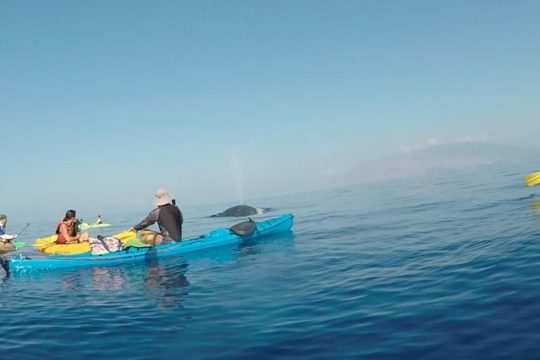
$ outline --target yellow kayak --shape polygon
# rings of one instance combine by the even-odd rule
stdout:
[[[540,172],[536,172],[531,174],[525,178],[525,184],[530,187],[532,187],[540,184]]]
[[[53,235],[43,238],[37,239],[34,245],[37,249],[49,255],[76,255],[90,252],[90,245],[88,242],[68,244],[56,244],[57,235]],[[124,244],[131,240],[135,240],[138,235],[134,232],[130,231],[126,231],[121,233],[112,235],[122,241]]]

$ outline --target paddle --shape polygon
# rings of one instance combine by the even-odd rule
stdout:
[[[19,235],[25,231],[23,230],[26,230],[30,225],[30,223],[27,223],[17,234],[17,236],[21,236]]]
[[[530,187],[532,187],[540,184],[540,172],[534,172],[526,177],[525,180],[525,184]]]

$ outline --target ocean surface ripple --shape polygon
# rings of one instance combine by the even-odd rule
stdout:
[[[540,190],[523,187],[523,179],[532,165],[502,163],[471,169],[435,173],[412,179],[270,198],[258,206],[275,209],[257,218],[266,218],[290,211],[296,215],[293,232],[238,245],[219,248],[144,265],[94,268],[7,276],[0,271],[0,290],[3,306],[0,327],[0,353],[15,359],[71,358],[187,359],[364,359],[538,359],[540,350]],[[201,207],[185,210],[185,232],[195,235],[216,228],[230,226],[243,219],[207,218],[216,209]],[[116,225],[112,232],[130,227],[137,219],[126,216],[108,220]],[[45,223],[26,233],[25,242],[47,235]]]

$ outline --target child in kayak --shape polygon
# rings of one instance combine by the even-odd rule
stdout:
[[[76,214],[76,210],[68,210],[65,215],[64,219],[57,224],[56,231],[58,238],[56,242],[58,244],[64,244],[79,243],[83,242],[88,241],[89,235],[90,234],[86,233],[78,234],[75,228],[75,225],[77,221]]]
[[[4,214],[0,214],[0,235],[5,235],[5,229],[7,221],[7,216]]]
[[[0,214],[0,254],[16,250],[13,244],[13,240],[17,238],[17,235],[10,235],[6,234],[7,216],[4,214]]]
[[[149,232],[145,232],[142,236],[142,240],[147,243],[154,245],[158,245],[164,242],[179,242],[182,238],[182,232],[183,216],[178,206],[172,204],[173,199],[169,193],[163,189],[156,190],[154,204],[157,207],[149,213],[146,218],[132,228],[131,231],[139,231],[157,222],[161,233]]]
[[[17,235],[10,235],[6,234],[7,216],[4,214],[0,214],[0,240],[6,241],[10,241],[16,239],[17,237]]]

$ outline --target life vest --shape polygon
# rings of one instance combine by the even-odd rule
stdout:
[[[67,226],[68,232],[71,236],[74,236],[74,224],[68,224],[63,221],[62,221],[58,223],[56,229],[56,233],[58,236],[58,238],[56,242],[59,244],[65,244],[68,242],[68,238],[67,240],[60,231],[60,227],[63,223],[64,224]]]

